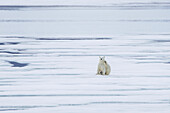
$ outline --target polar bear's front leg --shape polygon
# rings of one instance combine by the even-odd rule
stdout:
[[[106,71],[104,68],[101,75],[105,75]]]
[[[96,75],[99,75],[100,73],[100,69],[98,67]]]

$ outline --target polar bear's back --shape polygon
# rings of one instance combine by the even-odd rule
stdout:
[[[109,75],[111,71],[110,65],[108,64],[107,63],[106,70],[106,75]]]
[[[105,60],[105,67],[106,71],[105,74],[108,75],[110,74],[111,70],[110,66]]]

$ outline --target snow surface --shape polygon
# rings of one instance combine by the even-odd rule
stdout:
[[[84,8],[78,7],[12,7],[0,7],[0,112],[9,113],[95,113],[170,113],[170,14],[170,10],[165,5],[154,5],[155,8],[147,6],[140,9],[136,8],[125,9],[121,7],[115,8],[88,7]],[[112,70],[110,76],[100,76],[96,75],[98,60],[98,56],[106,56],[106,60],[110,65]],[[16,5],[21,4],[28,4],[33,2],[18,2],[10,2],[10,4]],[[0,4],[8,4],[9,6],[9,0],[0,1]],[[45,1],[41,1],[41,5],[45,3]],[[113,0],[105,1],[109,3]],[[144,0],[143,2],[152,2]],[[46,2],[50,4],[52,2]]]
[[[127,4],[132,3],[169,3],[170,1],[170,0],[1,0],[0,3],[0,5],[111,5],[116,4],[129,3]]]

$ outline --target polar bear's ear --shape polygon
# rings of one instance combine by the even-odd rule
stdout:
[[[105,56],[101,57],[104,59],[105,59]]]
[[[100,55],[99,58],[101,59]]]

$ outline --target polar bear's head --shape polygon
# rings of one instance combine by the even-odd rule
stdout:
[[[105,55],[104,57],[100,57],[99,55],[99,62],[104,62],[105,60]]]

